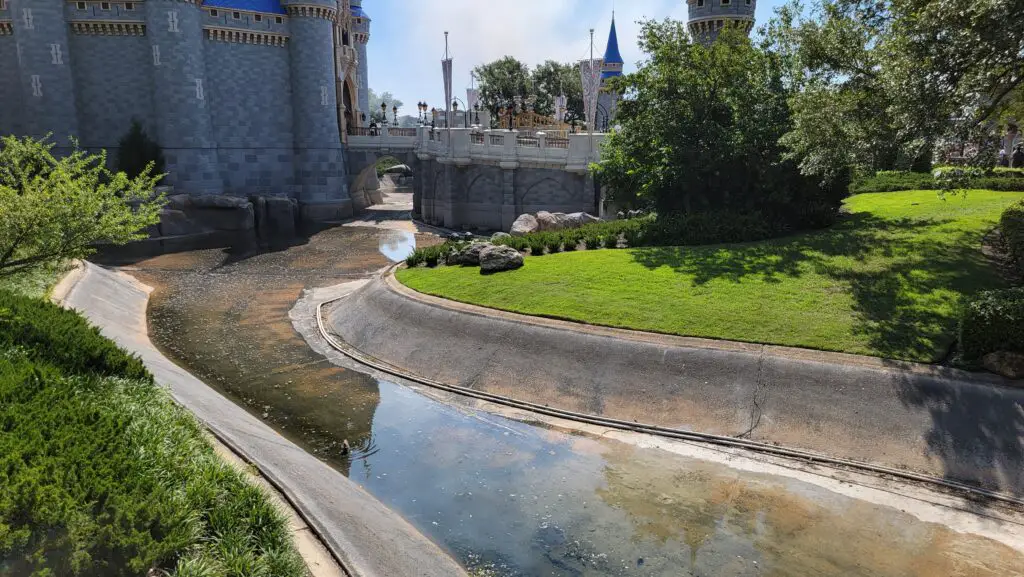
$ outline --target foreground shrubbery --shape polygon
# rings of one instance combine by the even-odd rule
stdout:
[[[174,576],[305,576],[303,561],[294,550],[286,521],[264,494],[215,454],[196,421],[155,384],[137,359],[118,349],[72,312],[0,291],[0,307],[8,324],[0,335],[0,573],[14,575],[141,576],[154,566],[166,569]],[[10,326],[26,338],[11,337]]]
[[[965,303],[961,315],[959,329],[959,342],[962,359],[969,363],[978,361],[987,354],[1002,351],[1020,353],[1024,353],[1024,287],[1004,290],[987,291],[979,294]]]
[[[932,174],[901,171],[880,171],[873,176],[854,181],[850,187],[851,193],[904,191],[911,190],[937,190],[941,188],[941,184]],[[965,183],[967,188],[1014,192],[1024,191],[1024,180],[1019,173],[1011,169],[1002,169],[989,176],[985,175],[970,179]]]
[[[1009,253],[1014,262],[1019,270],[1024,274],[1024,202],[1020,202],[1012,206],[1003,212],[1000,221],[1000,227]]]

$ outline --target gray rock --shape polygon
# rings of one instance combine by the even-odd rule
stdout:
[[[521,236],[538,231],[539,229],[539,224],[537,218],[530,214],[522,214],[513,223],[510,231],[512,236]]]
[[[188,213],[193,220],[211,229],[226,231],[244,231],[254,229],[255,225],[254,206],[246,200],[244,207],[234,208],[195,208]]]
[[[180,211],[185,210],[191,206],[190,197],[186,194],[179,194],[168,196],[166,208]]]
[[[1024,379],[1024,353],[1019,353],[1002,351],[988,354],[982,358],[982,366],[987,370],[1011,379]]]
[[[401,175],[405,176],[412,175],[413,171],[409,166],[402,164],[387,168],[384,171],[385,174],[394,174]]]
[[[626,214],[622,211],[618,211],[616,217],[618,218],[617,219],[621,220],[626,218]]]
[[[504,232],[495,232],[491,237],[491,242],[495,242],[501,239],[506,238],[511,238],[512,235]]]
[[[517,269],[523,266],[524,260],[522,254],[518,251],[511,247],[498,245],[488,245],[480,254],[480,264],[482,273],[489,273]]]
[[[197,234],[208,232],[209,229],[191,219],[184,211],[165,208],[161,210],[159,227],[161,236],[177,236]]]
[[[193,206],[200,208],[237,209],[245,208],[250,203],[248,198],[225,195],[197,195],[190,197],[190,201]]]
[[[297,206],[293,199],[278,197],[268,197],[263,199],[266,205],[264,219],[260,225],[262,238],[290,238],[296,235]]]
[[[584,225],[600,221],[599,218],[583,212],[577,212],[566,215],[570,228],[578,228]]]
[[[545,211],[540,211],[536,213],[536,218],[538,225],[540,231],[555,231],[561,229],[562,225],[557,217],[552,213]]]
[[[455,264],[459,264],[467,266],[479,266],[481,263],[481,258],[482,252],[488,248],[494,246],[489,243],[481,242],[476,242],[462,249],[454,256]],[[451,259],[449,259],[451,265]]]

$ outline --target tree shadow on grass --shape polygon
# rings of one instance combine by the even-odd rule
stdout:
[[[953,220],[923,219],[883,219],[869,213],[857,213],[846,218],[831,229],[763,242],[723,246],[642,248],[633,251],[634,260],[650,269],[665,267],[692,277],[693,284],[699,286],[715,280],[725,280],[738,283],[750,278],[773,284],[813,272],[829,279],[850,292],[856,317],[855,333],[866,336],[868,345],[879,356],[896,359],[938,361],[945,357],[954,335],[954,311],[956,294],[969,294],[1000,283],[997,272],[981,251],[982,231],[949,230],[936,235],[933,230]]]

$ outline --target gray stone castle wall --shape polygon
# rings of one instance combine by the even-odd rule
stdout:
[[[414,207],[428,223],[455,228],[465,227],[489,230],[508,230],[515,218],[522,214],[542,211],[571,213],[596,211],[593,181],[585,175],[554,168],[526,167],[503,169],[498,166],[480,164],[462,167],[430,160],[420,162],[416,177],[414,196]]]
[[[331,12],[293,9],[289,15],[256,14],[218,8],[216,17],[191,0],[139,0],[130,11],[121,2],[111,2],[111,10],[101,10],[99,2],[89,0],[85,10],[66,0],[10,0],[9,9],[0,13],[0,133],[42,137],[50,133],[62,148],[72,134],[88,149],[104,148],[116,159],[118,142],[137,118],[163,148],[169,174],[165,183],[189,194],[287,195],[313,207],[304,213],[314,219],[345,217],[350,211],[343,150],[336,117]],[[204,31],[204,26],[277,34],[288,40],[267,42],[217,36]],[[283,6],[301,5],[337,9],[337,0],[283,0]]]

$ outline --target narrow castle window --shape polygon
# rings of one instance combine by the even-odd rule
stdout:
[[[697,7],[704,7],[705,3],[705,0],[697,0]]]
[[[218,17],[219,13],[218,10],[214,9],[211,9],[209,12],[210,16],[213,17]]]
[[[232,13],[232,18],[235,20],[240,20],[241,18],[241,13],[236,11]]]
[[[255,14],[254,17],[255,22],[257,22],[258,23],[263,21],[263,16],[260,14]]]
[[[726,6],[730,4],[731,2],[731,0],[720,0],[720,2],[722,6]]]
[[[101,10],[108,11],[110,10],[110,3],[108,2],[101,2]]]
[[[86,10],[87,6],[86,2],[77,2],[76,6],[78,10]]]
[[[276,24],[281,24],[283,23],[283,19],[281,16],[277,16],[275,19]]]
[[[134,11],[135,7],[133,2],[128,2],[124,4],[124,7],[125,11]]]

